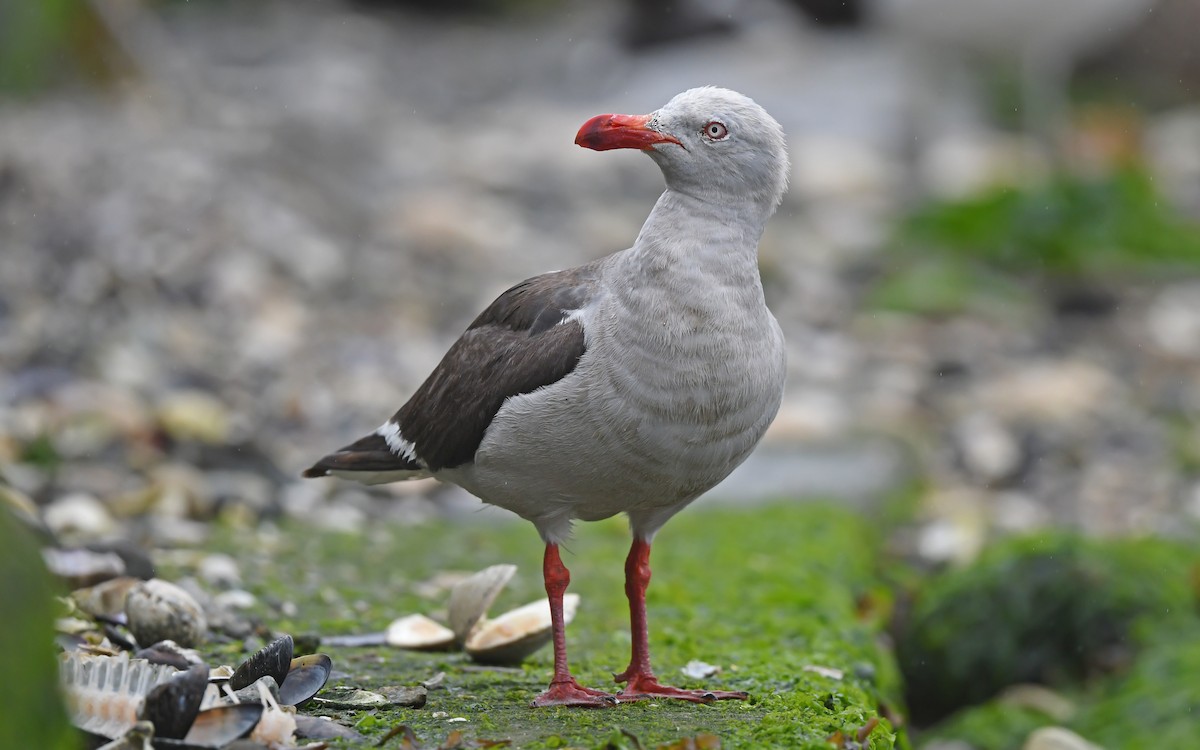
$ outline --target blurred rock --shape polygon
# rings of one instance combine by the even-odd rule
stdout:
[[[231,556],[224,554],[211,554],[206,556],[201,560],[197,571],[200,579],[210,586],[220,589],[228,589],[240,586],[242,580],[238,564]]]
[[[84,493],[74,493],[55,500],[44,508],[42,513],[43,521],[56,537],[69,543],[77,543],[99,539],[109,535],[116,529],[116,523],[103,503],[95,497]]]
[[[1022,746],[1022,750],[1104,750],[1098,746],[1089,742],[1077,734],[1063,727],[1042,727],[1031,733]]]
[[[150,644],[169,639],[187,648],[194,647],[204,640],[208,628],[205,616],[198,602],[186,591],[177,585],[160,579],[153,579],[139,583],[129,591],[126,597],[125,609],[130,630],[139,643]]]
[[[931,563],[951,563],[962,565],[973,561],[982,550],[987,537],[988,524],[983,505],[985,496],[976,491],[965,489],[948,489],[934,492],[925,498],[922,511],[934,518],[919,528],[915,551],[920,558]]]
[[[213,395],[202,391],[194,390],[171,392],[160,401],[158,408],[158,418],[166,432],[176,440],[193,440],[216,444],[226,442],[230,436],[230,418],[227,406]]]
[[[1157,294],[1146,314],[1146,326],[1151,342],[1166,355],[1200,362],[1200,281],[1169,286]]]
[[[1058,722],[1069,722],[1077,712],[1075,704],[1061,694],[1043,685],[1026,683],[1013,685],[1004,689],[997,697],[998,701],[1007,705],[1035,710]]]
[[[994,417],[983,413],[974,413],[961,420],[954,429],[955,448],[960,461],[967,473],[978,482],[986,486],[996,486],[1010,481],[1016,477],[1025,460],[1022,447],[1017,437]]]
[[[75,589],[87,587],[125,574],[125,565],[119,556],[113,553],[99,553],[84,549],[70,549],[44,548],[42,552],[44,562],[51,573],[66,582],[69,588]]]
[[[1007,371],[985,380],[978,385],[977,402],[1003,418],[1017,420],[1067,422],[1075,421],[1106,408],[1119,391],[1117,382],[1107,370],[1083,360],[1047,360],[1016,364]]]

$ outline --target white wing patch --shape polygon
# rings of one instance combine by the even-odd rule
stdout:
[[[401,434],[399,425],[389,420],[376,430],[376,434],[383,437],[391,451],[399,456],[411,461],[420,463],[415,450],[415,445],[410,441],[406,440]]]
[[[584,308],[577,309],[563,312],[563,316],[557,325],[564,325],[574,321],[580,321],[582,323]]]

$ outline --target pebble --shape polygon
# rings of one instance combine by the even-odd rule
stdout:
[[[974,401],[1002,419],[1042,422],[1070,423],[1096,413],[1121,396],[1117,382],[1111,373],[1098,365],[1079,359],[1043,360],[1017,364],[1005,371],[978,384]]]
[[[918,532],[915,551],[921,558],[934,563],[948,563],[965,564],[975,559],[982,550],[986,540],[987,520],[982,508],[984,496],[976,491],[964,489],[938,490],[926,503],[934,519],[921,526]]]
[[[1200,282],[1171,285],[1158,293],[1147,310],[1145,326],[1151,342],[1166,355],[1200,362]]]
[[[231,434],[231,420],[228,408],[221,400],[211,393],[197,390],[183,390],[166,394],[158,405],[158,419],[167,433],[177,440],[192,440],[213,444],[221,444],[227,442]]]
[[[990,486],[1004,483],[1015,478],[1024,460],[1022,447],[1014,433],[992,415],[980,412],[976,412],[961,420],[954,430],[956,448],[961,462],[968,475],[983,485]]]
[[[720,672],[720,667],[698,660],[692,659],[680,670],[684,675],[690,678],[698,680],[708,678]]]
[[[104,538],[115,531],[117,524],[103,503],[97,498],[89,494],[81,493],[72,493],[56,500],[46,506],[42,512],[42,518],[47,528],[61,540],[76,543]]]
[[[241,585],[242,580],[238,564],[231,556],[224,554],[209,554],[201,560],[197,572],[201,580],[213,587],[226,589],[236,587]]]
[[[1099,746],[1094,744],[1068,729],[1060,727],[1042,727],[1032,732],[1022,746],[1022,750],[1104,750]]]
[[[125,608],[129,628],[139,643],[150,644],[165,640],[171,640],[186,648],[192,648],[203,641],[207,632],[207,620],[201,607],[194,597],[178,585],[159,579],[152,579],[140,583],[127,593]]]
[[[1007,705],[1035,710],[1058,722],[1069,722],[1077,712],[1075,704],[1061,694],[1042,685],[1032,684],[1017,684],[1004,689],[996,700]]]
[[[42,550],[43,560],[51,573],[66,582],[70,588],[77,589],[97,584],[124,575],[126,571],[126,565],[119,555],[111,552],[95,552],[85,549],[63,549],[48,547]]]
[[[423,707],[426,703],[428,695],[428,688],[422,685],[413,687],[405,686],[382,686],[379,691],[393,706],[417,708]]]

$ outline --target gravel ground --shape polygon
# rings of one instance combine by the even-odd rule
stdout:
[[[890,226],[910,200],[915,169],[938,191],[962,191],[1004,172],[1021,143],[968,117],[911,163],[905,104],[915,78],[895,42],[880,35],[816,35],[780,5],[752,1],[739,34],[632,56],[618,45],[618,9],[569,3],[556,13],[498,23],[366,14],[339,5],[274,3],[210,13],[185,6],[133,30],[144,76],[110,95],[80,93],[0,106],[0,467],[14,490],[33,499],[44,522],[64,539],[104,538],[130,517],[158,541],[185,542],[203,538],[197,520],[285,513],[352,530],[381,515],[409,521],[478,504],[453,489],[422,483],[371,490],[296,479],[311,459],[384,420],[416,386],[478,309],[514,281],[627,247],[662,185],[656,169],[637,154],[593,154],[570,143],[580,122],[602,111],[649,111],[688,86],[716,83],[753,95],[782,121],[791,141],[794,187],[763,241],[762,254],[768,297],[789,339],[791,375],[784,411],[761,451],[712,496],[716,502],[817,493],[859,500],[878,497],[914,474],[931,479],[912,547],[931,559],[969,559],[991,532],[1063,523],[1098,532],[1177,531],[1200,516],[1200,281],[1121,284],[1115,308],[1097,315],[1058,313],[1049,302],[988,319],[967,315],[936,320],[874,312],[864,307],[863,269],[876,266]],[[1154,116],[1146,124],[1150,160],[1174,201],[1200,210],[1200,114],[1185,109]],[[948,111],[972,111],[972,100],[950,91]]]

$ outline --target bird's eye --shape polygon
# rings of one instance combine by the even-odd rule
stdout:
[[[704,127],[702,133],[708,138],[715,141],[725,138],[728,134],[728,130],[725,125],[717,121],[709,121]]]

